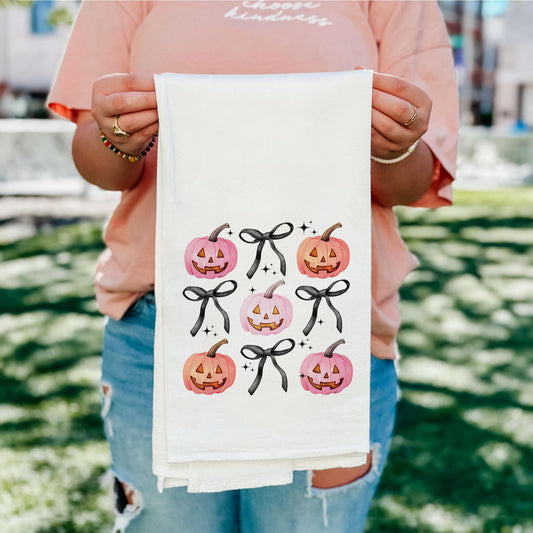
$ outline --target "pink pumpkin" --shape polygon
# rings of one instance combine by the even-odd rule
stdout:
[[[213,346],[206,352],[193,354],[186,361],[183,368],[183,378],[185,386],[187,389],[197,394],[204,394],[209,395],[224,392],[234,383],[236,372],[235,362],[228,356],[215,351],[222,345],[228,343],[227,339],[223,339]]]
[[[254,294],[246,298],[241,307],[240,318],[243,329],[255,335],[263,335],[278,334],[289,326],[292,320],[293,312],[292,306],[290,302],[286,297],[274,294],[275,289],[285,282],[280,280],[265,291],[266,293]]]
[[[228,239],[220,238],[219,235],[222,230],[230,226],[226,223],[216,229],[207,237],[195,238],[187,246],[184,257],[185,261],[185,266],[188,273],[199,278],[210,279],[223,277],[235,268],[237,261],[237,250],[235,244]]]
[[[338,345],[346,343],[343,338],[326,348],[325,352],[309,354],[302,363],[300,370],[300,375],[302,387],[306,390],[314,394],[323,394],[338,393],[344,389],[351,383],[353,374],[353,367],[351,362],[346,356],[333,352]]]

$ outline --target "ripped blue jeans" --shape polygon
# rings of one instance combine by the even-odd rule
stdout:
[[[368,511],[388,454],[394,423],[397,398],[397,377],[393,361],[371,358],[371,393],[370,438],[373,455],[373,466],[366,475],[349,484],[329,489],[320,489],[312,486],[312,472],[295,472],[293,484],[205,494],[187,493],[186,488],[172,488],[158,494],[156,477],[152,474],[151,453],[153,367],[153,347],[155,316],[154,295],[150,293],[136,302],[121,321],[108,319],[105,330],[102,369],[103,416],[106,435],[110,446],[115,479],[116,509],[115,532],[140,533],[156,532],[163,533],[183,532],[188,533],[358,533],[363,531]]]

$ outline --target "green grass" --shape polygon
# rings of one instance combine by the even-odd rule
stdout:
[[[0,530],[4,533],[91,533],[110,531],[112,520],[111,501],[101,479],[109,464],[108,450],[104,440],[99,412],[100,404],[98,387],[103,320],[96,310],[92,285],[95,260],[101,248],[101,230],[95,223],[64,227],[0,247]]]
[[[402,292],[403,325],[400,337],[402,399],[389,463],[371,511],[369,529],[373,532],[533,533],[533,387],[533,327],[533,225],[531,211],[533,188],[490,192],[456,192],[456,206],[438,210],[398,209],[402,234],[422,263],[408,278]],[[100,481],[110,462],[99,416],[99,358],[103,321],[95,309],[92,284],[95,259],[101,248],[99,223],[61,227],[17,242],[0,245],[0,532],[5,533],[99,533],[111,530],[113,505]]]
[[[399,340],[402,357],[400,368],[402,395],[390,460],[371,513],[369,530],[382,532],[521,533],[533,531],[533,349],[533,220],[531,216],[532,188],[500,191],[456,192],[456,206],[434,211],[398,208],[402,235],[420,260],[419,268],[409,276],[402,290],[402,308],[403,324]]]

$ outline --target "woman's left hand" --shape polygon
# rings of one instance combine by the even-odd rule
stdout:
[[[371,148],[373,156],[388,159],[394,158],[404,152],[427,131],[432,107],[432,102],[427,93],[413,83],[396,76],[374,72],[372,98],[372,127]]]

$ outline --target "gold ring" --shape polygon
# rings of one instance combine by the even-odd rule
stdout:
[[[414,123],[418,116],[418,109],[412,104],[411,103],[413,110],[413,114],[410,119],[406,122],[400,123],[401,126],[407,127]]]
[[[129,133],[119,127],[118,122],[119,115],[115,115],[113,119],[113,124],[112,128],[113,130],[113,134],[118,137],[125,138],[129,137],[131,133]]]

